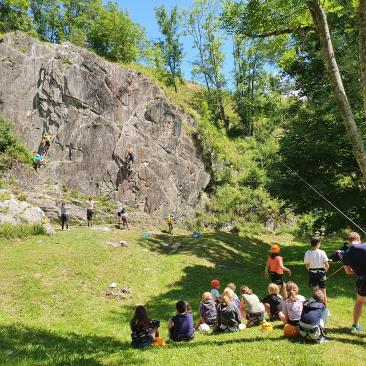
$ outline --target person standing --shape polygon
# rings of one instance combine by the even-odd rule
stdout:
[[[65,230],[69,230],[68,222],[69,220],[69,216],[68,209],[65,203],[63,202],[62,201],[60,208],[61,227],[61,228],[63,231],[65,227],[67,229]]]
[[[324,293],[325,300],[325,304],[327,304],[326,287],[326,273],[329,269],[328,257],[324,251],[320,249],[321,241],[319,237],[315,236],[310,238],[311,249],[305,252],[304,261],[305,266],[308,271],[309,275],[309,284],[312,288],[314,292],[319,289]]]
[[[89,227],[93,225],[93,220],[94,206],[94,202],[90,196],[86,202],[87,216],[87,226]]]
[[[359,334],[363,334],[365,333],[363,329],[359,323],[361,316],[364,304],[366,303],[366,243],[361,244],[360,235],[354,232],[351,232],[348,239],[349,250],[344,254],[343,259],[343,266],[347,275],[356,275],[356,284],[357,298],[354,306],[352,331]]]

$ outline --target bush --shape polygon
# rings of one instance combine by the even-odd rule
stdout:
[[[32,164],[32,160],[33,158],[31,153],[19,140],[15,134],[11,131],[11,127],[9,122],[3,118],[0,118],[0,170],[5,170],[11,168],[12,164],[16,161],[20,161],[27,164]]]
[[[7,223],[3,223],[5,224],[0,224],[0,238],[5,239],[23,238],[33,236],[42,235],[46,235],[47,233],[44,227],[40,224],[28,225],[24,224],[18,225],[14,225]]]

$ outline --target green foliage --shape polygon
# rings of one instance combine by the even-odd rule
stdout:
[[[307,213],[299,216],[297,222],[296,229],[293,234],[297,237],[304,238],[308,237],[314,234],[315,230],[315,225],[317,220],[317,216],[313,213]]]
[[[10,200],[11,196],[9,192],[1,192],[0,195],[0,201],[5,201]]]
[[[28,12],[30,4],[30,0],[2,0],[0,3],[0,32],[8,32],[14,30],[21,30],[27,32],[32,32],[33,28],[32,20]]]
[[[130,62],[135,61],[138,57],[139,47],[139,43],[144,40],[144,36],[143,29],[132,21],[126,12],[119,9],[116,3],[108,2],[106,6],[99,8],[99,12],[95,15],[91,24],[89,33],[87,34],[88,42],[93,50],[100,55],[103,56],[112,61]]]
[[[177,6],[173,7],[169,15],[164,5],[155,8],[155,13],[156,17],[162,37],[157,43],[158,49],[159,47],[161,57],[155,57],[155,66],[160,69],[166,84],[174,86],[175,92],[177,92],[176,79],[182,80],[182,74],[181,65],[183,57],[183,49],[178,28],[180,17]]]
[[[32,155],[11,130],[10,123],[6,120],[4,118],[0,118],[0,170],[5,170],[10,168],[15,161],[20,161],[27,164],[32,164]]]
[[[3,239],[26,238],[26,237],[42,235],[46,235],[47,233],[45,229],[42,224],[26,225],[25,224],[19,225],[14,225],[6,223],[2,223],[4,224],[0,224],[0,238]]]

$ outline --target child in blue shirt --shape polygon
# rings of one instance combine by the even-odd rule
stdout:
[[[169,320],[168,326],[170,339],[174,341],[191,341],[194,337],[194,332],[195,332],[193,319],[190,307],[187,301],[181,300],[176,303],[176,315]]]

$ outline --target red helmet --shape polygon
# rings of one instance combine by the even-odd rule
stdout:
[[[216,279],[213,279],[211,282],[211,288],[215,288],[220,287],[220,281]]]

